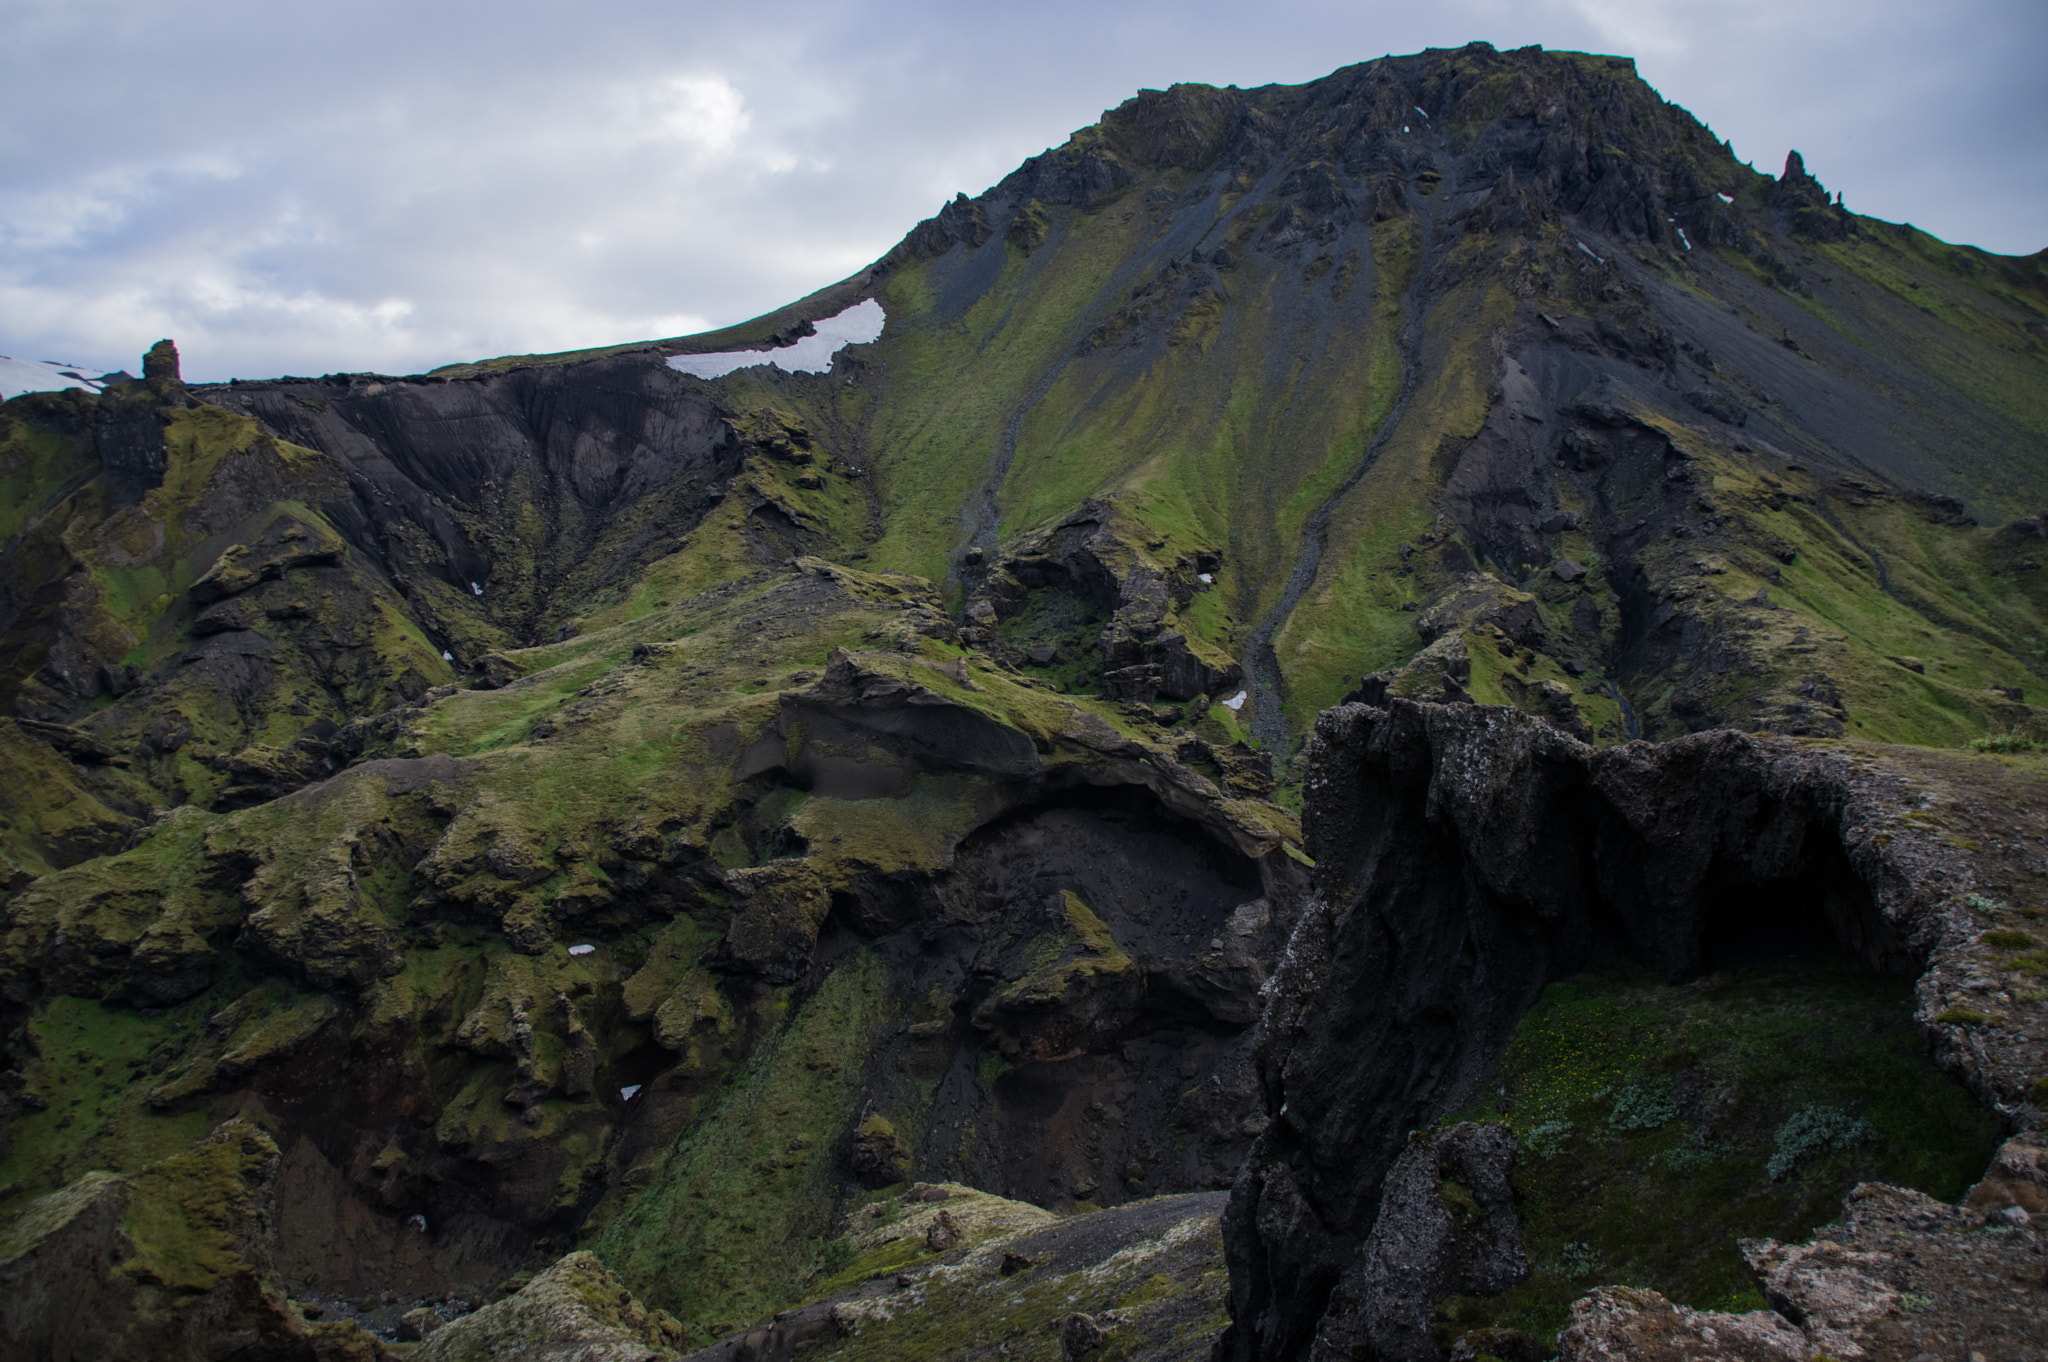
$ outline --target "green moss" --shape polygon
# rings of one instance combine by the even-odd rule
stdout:
[[[1458,1330],[1494,1325],[1554,1335],[1571,1300],[1596,1281],[1650,1288],[1697,1309],[1756,1309],[1755,1289],[1733,1246],[1740,1236],[1799,1240],[1837,1215],[1841,1196],[1860,1180],[1886,1181],[1953,1201],[1979,1174],[1999,1139],[1996,1125],[1955,1080],[1933,1067],[1912,1016],[1912,986],[1831,962],[1718,975],[1684,988],[1659,986],[1623,971],[1552,985],[1518,1027],[1497,1080],[1455,1118],[1506,1119],[1523,1145],[1512,1173],[1532,1275],[1502,1297],[1446,1301],[1443,1318]]]
[[[937,869],[949,863],[958,840],[992,816],[1002,805],[1003,793],[984,778],[956,776],[919,776],[909,794],[893,799],[848,800],[816,797],[805,802],[789,823],[813,849],[851,866],[897,869]]]
[[[254,1212],[267,1165],[278,1157],[277,1144],[255,1127],[238,1120],[222,1126],[213,1136],[144,1170],[131,1180],[129,1200],[123,1226],[138,1251],[123,1269],[132,1275],[176,1291],[209,1292],[221,1277],[250,1271],[238,1248]]]
[[[62,997],[51,1000],[30,1023],[40,1054],[25,1072],[26,1088],[42,1106],[15,1115],[5,1153],[0,1160],[0,1215],[27,1199],[60,1187],[94,1169],[136,1170],[189,1145],[206,1127],[205,1113],[158,1113],[146,1103],[152,1061],[161,1054],[168,1063],[222,1000],[216,992],[154,1018],[87,999]]]
[[[1072,891],[1062,891],[1062,906],[1068,926],[1078,940],[1090,950],[1099,954],[1108,955],[1119,953],[1119,948],[1105,923]]]
[[[895,1015],[896,1005],[886,994],[887,967],[864,949],[842,959],[815,994],[796,1009],[783,1033],[767,1041],[721,1103],[686,1133],[643,1194],[616,1214],[591,1246],[645,1298],[676,1313],[701,1340],[799,1299],[832,1204],[828,1179],[835,1133],[851,1121],[860,1096],[859,1072],[880,1027]]]

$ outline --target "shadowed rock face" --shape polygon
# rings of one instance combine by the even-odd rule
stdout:
[[[531,637],[543,618],[562,613],[553,597],[571,584],[582,593],[632,576],[705,513],[713,484],[739,470],[740,442],[715,402],[665,369],[657,356],[635,353],[568,368],[524,369],[473,381],[388,380],[352,375],[246,384],[208,394],[223,406],[253,415],[278,437],[332,455],[348,472],[351,496],[331,511],[340,529],[399,580],[436,579],[474,598],[471,582],[483,587],[483,613],[517,635]],[[586,561],[602,541],[606,550],[602,565]]]
[[[1515,1150],[1514,1135],[1504,1126],[1463,1123],[1441,1133],[1415,1135],[1389,1171],[1373,1228],[1333,1295],[1317,1333],[1312,1356],[1331,1360],[1367,1356],[1390,1362],[1437,1362],[1440,1355],[1432,1330],[1437,1301],[1453,1293],[1493,1294],[1505,1290],[1527,1273],[1508,1174]]]
[[[1382,1185],[1408,1134],[1468,1097],[1543,984],[1618,953],[1679,981],[1737,943],[1766,951],[1833,941],[1877,969],[1915,974],[1959,929],[1942,900],[1960,884],[1949,859],[1873,833],[1873,809],[1846,762],[1723,731],[1661,745],[1595,750],[1515,711],[1392,701],[1386,710],[1351,705],[1323,714],[1310,750],[1306,835],[1317,858],[1316,889],[1272,983],[1255,1053],[1271,1123],[1239,1174],[1226,1220],[1234,1324],[1220,1357],[1305,1357],[1339,1279],[1350,1272],[1383,1206]],[[1948,1061],[1972,1067],[1950,1039]]]

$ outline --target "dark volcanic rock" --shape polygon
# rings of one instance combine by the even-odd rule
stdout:
[[[1465,1123],[1435,1134],[1416,1133],[1389,1172],[1374,1228],[1337,1287],[1316,1338],[1312,1356],[1333,1359],[1369,1356],[1388,1362],[1436,1362],[1439,1353],[1431,1331],[1437,1302],[1449,1294],[1498,1294],[1526,1275],[1509,1175],[1516,1142],[1506,1126]]]
[[[1817,179],[1806,172],[1800,152],[1789,150],[1784,170],[1768,197],[1769,205],[1797,235],[1815,240],[1838,242],[1847,238],[1850,230],[1848,215],[1837,202],[1831,203],[1828,195]]]
[[[1837,942],[1877,969],[1909,974],[1970,933],[1944,900],[1957,890],[1950,857],[1922,858],[1911,838],[1875,835],[1876,812],[1846,761],[1721,730],[1667,743],[1594,750],[1517,711],[1390,701],[1387,710],[1351,705],[1324,713],[1310,748],[1306,829],[1319,893],[1306,909],[1270,986],[1256,1051],[1271,1122],[1239,1174],[1226,1220],[1234,1323],[1219,1358],[1301,1358],[1330,1317],[1331,1295],[1380,1217],[1405,1139],[1469,1095],[1542,985],[1617,952],[1677,981],[1729,948],[1798,948]],[[2009,1088],[1996,1056],[1930,1025],[1945,1063],[1958,1067],[1988,1101]],[[1940,990],[1930,973],[1922,999]]]
[[[174,342],[167,338],[156,342],[143,357],[143,377],[145,381],[161,380],[173,383],[181,382],[179,355]]]

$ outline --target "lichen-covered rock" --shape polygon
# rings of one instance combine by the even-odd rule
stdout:
[[[2048,1152],[2043,1133],[2037,1130],[2010,1139],[2000,1148],[1984,1178],[1966,1196],[1964,1206],[1988,1217],[2010,1220],[2015,1209],[2027,1218],[2027,1223],[2040,1223],[2043,1216],[2048,1216]]]
[[[797,1356],[835,1362],[890,1362],[907,1357],[945,1357],[977,1362],[1058,1354],[1067,1336],[1088,1357],[1109,1346],[1111,1357],[1160,1360],[1202,1357],[1223,1323],[1220,1292],[1224,1280],[1215,1217],[1220,1194],[1161,1197],[1065,1218],[955,1184],[924,1185],[854,1212],[846,1229],[855,1257],[819,1297],[690,1355],[686,1362],[753,1362]],[[958,1234],[949,1248],[936,1252],[925,1246],[942,1213]]]
[[[593,1254],[578,1251],[562,1258],[511,1296],[433,1330],[413,1356],[419,1362],[637,1362],[676,1357],[682,1328],[666,1312],[647,1310]]]
[[[1808,1362],[1811,1352],[1805,1335],[1781,1317],[1769,1311],[1735,1314],[1701,1312],[1674,1306],[1657,1292],[1626,1287],[1603,1287],[1573,1304],[1570,1321],[1558,1339],[1558,1362],[1587,1362],[1622,1357],[1649,1362],[1688,1362],[1703,1358],[1725,1358],[1732,1362]]]
[[[1077,1362],[1087,1354],[1103,1348],[1110,1341],[1111,1331],[1104,1322],[1092,1316],[1077,1312],[1063,1317],[1059,1323],[1059,1333],[1063,1362]]]
[[[1570,1323],[1559,1336],[1559,1362],[1609,1362],[1617,1356],[1641,1357],[1646,1362],[1725,1357],[1744,1362],[1803,1362],[1820,1357],[1895,1360],[1947,1355],[1960,1349],[1982,1356],[2023,1357],[2048,1345],[2048,1292],[2041,1235],[1998,1214],[1989,1219],[1902,1188],[1865,1183],[1847,1197],[1842,1223],[1825,1228],[1804,1245],[1762,1240],[1744,1241],[1742,1254],[1773,1309],[1737,1315],[1675,1306],[1657,1293],[1609,1286],[1573,1304]]]

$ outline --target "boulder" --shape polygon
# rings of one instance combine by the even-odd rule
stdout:
[[[862,1120],[856,1130],[849,1162],[855,1173],[866,1186],[880,1187],[903,1181],[908,1176],[910,1168],[910,1151],[900,1138],[893,1124],[878,1114],[870,1114]]]
[[[663,1310],[648,1310],[592,1253],[579,1251],[563,1257],[512,1295],[434,1330],[411,1356],[419,1362],[645,1362],[678,1357],[682,1325]]]

